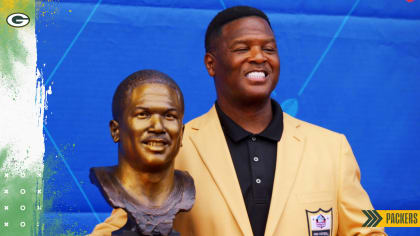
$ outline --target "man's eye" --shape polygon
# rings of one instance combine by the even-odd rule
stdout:
[[[272,53],[277,51],[276,50],[275,48],[267,47],[268,48],[263,48],[264,51]]]
[[[232,51],[236,52],[244,52],[248,51],[248,48],[247,48],[243,47],[245,48],[237,48]]]

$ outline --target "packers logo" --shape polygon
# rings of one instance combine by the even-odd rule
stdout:
[[[29,24],[30,20],[30,19],[26,14],[22,13],[14,13],[10,15],[9,15],[6,20],[7,24],[8,24],[13,27],[20,28],[18,27],[23,27]]]
[[[307,221],[308,225],[308,230],[309,236],[329,236],[332,234],[333,224],[332,226],[333,221],[332,208],[328,210],[324,210],[320,208],[316,211],[312,211],[306,210]]]

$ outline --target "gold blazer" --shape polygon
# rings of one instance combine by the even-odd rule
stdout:
[[[345,136],[294,118],[284,113],[284,131],[277,147],[277,159],[271,203],[265,231],[265,235],[304,236],[311,235],[319,227],[330,228],[328,235],[386,235],[381,228],[365,228],[360,226],[368,219],[361,210],[373,209],[367,194],[360,184],[360,170]],[[183,141],[183,145],[176,159],[176,168],[188,171],[194,179],[196,188],[196,202],[190,212],[180,213],[176,217],[174,227],[182,236],[197,235],[227,235],[231,236],[238,235],[252,236],[252,231],[240,187],[226,141],[214,105],[208,113],[191,121],[186,124]],[[122,209],[115,209],[110,217],[103,223],[97,225],[92,233],[94,235],[110,235],[110,232],[124,226],[127,217]],[[317,224],[319,214],[325,215],[327,225]]]

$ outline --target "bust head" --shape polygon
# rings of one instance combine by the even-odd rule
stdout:
[[[114,93],[112,107],[113,118],[109,124],[113,141],[118,144],[118,166],[91,168],[90,179],[99,189],[105,198],[112,207],[124,209],[128,215],[128,222],[119,231],[134,231],[143,235],[168,235],[172,230],[172,222],[176,214],[180,211],[187,211],[191,209],[195,199],[195,190],[192,178],[186,172],[174,170],[174,159],[180,149],[183,133],[183,123],[184,105],[183,96],[177,84],[166,74],[153,70],[141,70],[132,74],[121,82]]]
[[[118,145],[119,165],[127,165],[131,168],[143,172],[155,172],[171,167],[175,157],[178,152],[181,143],[183,131],[183,126],[182,122],[184,110],[184,105],[182,93],[177,85],[170,77],[163,73],[152,70],[142,70],[132,74],[120,83],[113,97],[113,119],[109,123],[111,134],[113,139]]]

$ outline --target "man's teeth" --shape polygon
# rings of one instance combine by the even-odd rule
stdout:
[[[162,146],[165,144],[162,142],[150,141],[146,143],[148,144],[146,145],[153,146]]]
[[[265,73],[263,72],[251,72],[246,75],[247,78],[256,79],[265,78]]]

